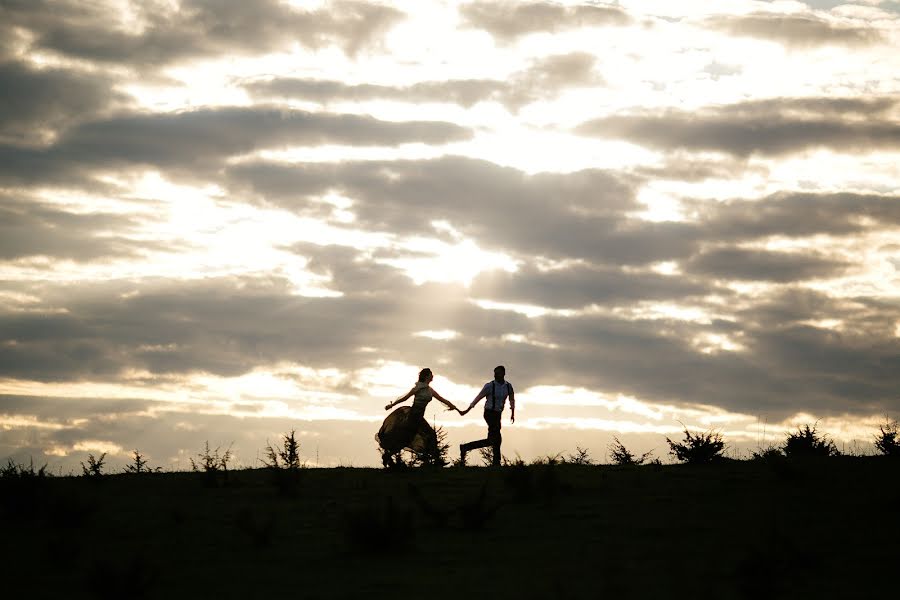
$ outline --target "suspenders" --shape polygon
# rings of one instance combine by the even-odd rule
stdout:
[[[496,410],[496,395],[495,382],[494,380],[491,381],[490,410]],[[511,387],[509,382],[505,382],[509,390]]]

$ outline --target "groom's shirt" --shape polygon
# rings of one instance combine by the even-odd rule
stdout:
[[[485,405],[485,410],[493,410],[499,412],[503,411],[506,400],[510,394],[515,391],[507,380],[499,384],[495,379],[486,383],[479,394],[472,403],[473,407],[476,402],[482,398],[487,398]]]

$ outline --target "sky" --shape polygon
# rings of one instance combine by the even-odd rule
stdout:
[[[721,431],[735,455],[777,442],[800,423],[816,423],[843,448],[869,448],[878,423],[900,411],[900,4],[873,0],[536,2],[189,0],[0,0],[0,458],[45,463],[63,473],[101,451],[115,468],[136,448],[163,469],[184,469],[205,444],[233,448],[238,466],[257,466],[265,444],[296,428],[305,462],[321,466],[380,465],[374,438],[388,402],[407,392],[424,366],[435,370],[434,390],[466,407],[500,363],[517,391],[517,423],[504,419],[504,454],[527,459],[585,448],[601,461],[614,435],[632,449],[666,458],[665,436],[679,437],[682,429]],[[479,410],[460,418],[434,402],[426,415],[456,445],[485,434]]]

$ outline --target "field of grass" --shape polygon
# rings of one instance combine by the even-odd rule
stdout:
[[[295,480],[289,472],[258,469],[208,475],[204,473],[125,474],[99,477],[8,477],[0,479],[3,594],[4,598],[455,598],[849,598],[896,595],[897,517],[900,512],[900,461],[882,457],[839,457],[813,461],[728,461],[708,466],[652,465],[636,467],[557,465],[388,470],[341,468],[300,470]]]

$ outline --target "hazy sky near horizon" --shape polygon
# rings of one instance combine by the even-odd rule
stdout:
[[[214,445],[234,444],[244,465],[281,432],[298,428],[307,458],[323,464],[377,464],[373,437],[389,401],[408,390],[422,366],[433,368],[441,395],[465,406],[501,362],[519,393],[518,423],[506,429],[505,451],[527,457],[589,446],[598,459],[613,435],[664,456],[664,438],[686,427],[719,429],[738,447],[776,440],[793,424],[816,421],[839,441],[870,440],[874,424],[900,407],[900,2],[878,0],[544,2],[373,2],[0,0],[0,367],[0,455],[75,465],[89,452],[108,451],[115,462],[139,446],[159,465],[178,468],[208,440]],[[453,445],[483,433],[479,414],[459,417],[434,409],[428,417],[448,429]]]

